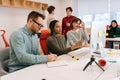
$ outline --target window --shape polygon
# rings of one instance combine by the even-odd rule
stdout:
[[[106,21],[110,20],[110,14],[109,13],[106,13],[102,14],[96,14],[95,17],[95,21]]]
[[[117,12],[116,15],[116,20],[118,23],[119,25],[120,23],[120,12]]]
[[[84,15],[83,17],[83,21],[85,24],[86,28],[90,28],[92,23],[92,15]]]
[[[110,14],[109,13],[106,13],[102,14],[96,14],[94,20],[95,21],[103,21],[107,23],[108,25],[110,22]]]

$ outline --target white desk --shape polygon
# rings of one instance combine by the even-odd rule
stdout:
[[[118,79],[114,79],[117,78],[117,71],[119,69],[120,70],[120,51],[119,50],[116,50],[116,52],[117,54],[115,56],[112,56],[112,59],[115,59],[117,61],[116,63],[112,63],[109,67],[97,80],[118,80]],[[108,58],[110,58],[109,56]],[[120,79],[119,80],[120,80]]]
[[[120,42],[120,37],[118,38],[106,38],[106,40],[110,41],[114,41],[113,43],[113,47],[114,49],[114,44],[116,41]],[[120,44],[120,43],[119,42],[119,44]]]
[[[104,67],[103,68],[107,71],[103,72],[94,62],[91,67],[90,65],[84,72],[83,70],[84,66],[90,61],[90,55],[88,54],[84,56],[79,56],[80,60],[78,61],[72,59],[71,56],[67,55],[63,55],[58,58],[58,60],[66,60],[68,62],[68,66],[64,66],[56,67],[49,68],[48,69],[47,64],[40,64],[31,66],[15,72],[9,74],[1,77],[1,80],[41,80],[45,78],[47,80],[110,80],[110,78],[103,79],[104,77],[104,75],[109,75],[109,70],[110,71],[113,71],[111,72],[110,73],[115,72],[112,70],[111,63],[106,63],[108,64]],[[73,53],[80,53],[80,52],[78,49],[77,51],[73,51]],[[113,77],[115,75],[114,73]],[[110,76],[112,75],[111,73]],[[109,69],[110,66],[110,70]]]
[[[120,41],[120,37],[118,38],[106,38],[106,40],[113,41]]]

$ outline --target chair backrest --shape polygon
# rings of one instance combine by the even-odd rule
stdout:
[[[120,28],[120,25],[118,25],[118,28]]]
[[[1,49],[0,52],[0,76],[4,75],[8,73],[8,68],[9,56],[9,48],[3,48],[5,49]]]
[[[106,25],[106,30],[108,30],[109,26],[110,25]]]
[[[50,36],[50,30],[48,29],[44,29],[46,30],[41,30],[40,41],[40,43],[42,50],[45,55],[49,54],[48,53],[46,45],[47,38]]]
[[[5,35],[6,31],[4,30],[0,30],[2,33],[3,31],[2,35],[1,35],[5,45],[5,47],[9,47],[9,44],[6,39],[4,35]]]

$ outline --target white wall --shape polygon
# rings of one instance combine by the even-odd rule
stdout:
[[[17,8],[1,7],[0,8],[0,29],[2,29],[6,30],[6,32],[5,36],[8,42],[10,34],[15,30],[19,28],[24,26],[26,24],[27,16],[31,10],[29,9]],[[75,0],[33,0],[31,1],[35,1],[49,4],[50,5],[54,5],[56,7],[56,11],[55,9],[56,13],[55,15],[56,19],[57,19],[61,21],[64,16],[66,16],[66,15],[65,11],[66,7],[70,6],[75,8],[77,6],[73,3],[75,3]],[[0,36],[0,48],[3,48],[4,46],[4,44]],[[72,9],[76,11],[74,12],[73,10],[73,14],[76,15],[77,15],[77,11],[78,10]],[[45,12],[46,16],[48,14],[46,10]],[[1,36],[1,31],[0,34]]]
[[[110,3],[111,8],[110,6],[110,12],[117,12],[115,11],[119,12],[118,11],[120,12],[120,0],[110,0],[111,5]]]
[[[78,16],[78,0],[61,0],[61,8],[63,15],[62,13],[62,17],[65,17],[66,15],[66,7],[72,7],[73,11],[73,13],[71,13],[75,16]]]
[[[7,39],[8,42],[9,37],[12,32],[13,31],[19,28],[24,26],[26,23],[27,16],[28,14],[31,10],[16,8],[12,8],[4,7],[0,7],[0,29],[2,29],[6,30],[6,35],[5,36]],[[4,47],[3,41],[0,36],[0,48],[3,47]]]
[[[78,7],[79,15],[93,14],[102,13],[108,12],[108,0],[88,0],[90,1],[86,0],[79,0],[78,3]]]
[[[95,14],[105,13],[114,12],[118,12],[119,11],[120,13],[120,5],[119,7],[120,3],[120,0],[78,0],[78,9],[79,15]]]

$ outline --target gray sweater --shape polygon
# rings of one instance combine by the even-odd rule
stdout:
[[[55,54],[60,55],[65,54],[71,51],[71,50],[70,46],[69,48],[66,48],[66,42],[64,36],[62,35],[58,36],[52,35],[47,39],[47,43],[46,43],[48,51]]]
[[[80,28],[75,31],[72,30],[68,31],[67,36],[67,47],[69,47],[76,44],[77,41],[81,41],[82,42],[82,46],[83,46],[88,42],[89,38],[89,36],[86,30],[84,30],[81,28]]]

